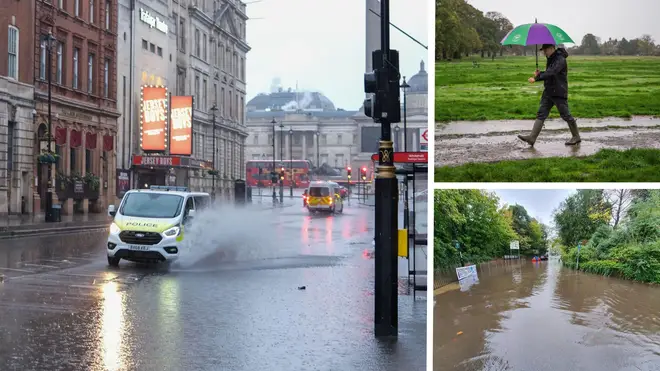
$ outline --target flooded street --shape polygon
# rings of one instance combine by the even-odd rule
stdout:
[[[434,320],[434,370],[517,370],[552,371],[570,370],[660,370],[660,287],[577,272],[562,267],[558,261],[534,263],[525,261],[500,262],[481,265],[478,269],[479,281],[471,285],[454,285],[435,297]]]
[[[660,148],[660,119],[648,118],[635,118],[631,120],[611,119],[587,120],[578,119],[578,124],[581,131],[582,144],[573,147],[564,145],[565,141],[571,137],[566,123],[561,120],[548,120],[534,147],[530,147],[517,138],[517,134],[527,134],[531,129],[533,121],[512,120],[508,121],[456,122],[436,126],[435,163],[439,166],[455,166],[475,162],[486,162],[553,157],[580,157],[592,155],[602,149],[610,149],[623,150],[633,148]]]

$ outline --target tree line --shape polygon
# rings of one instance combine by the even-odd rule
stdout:
[[[526,209],[519,205],[505,205],[500,208],[500,200],[495,194],[480,190],[436,190],[434,200],[434,263],[437,270],[448,269],[468,263],[479,263],[502,257],[510,253],[510,241],[519,241],[521,255],[537,255],[546,253],[548,245],[548,227],[529,215]]]
[[[479,54],[483,57],[495,58],[497,54],[501,56],[508,55],[526,56],[527,54],[534,55],[536,46],[503,46],[499,43],[514,26],[504,14],[494,11],[482,12],[469,4],[464,0],[436,0],[436,61],[458,59],[475,54]],[[582,38],[581,44],[569,49],[569,53],[581,55],[593,55],[660,56],[660,45],[656,45],[652,37],[648,34],[632,40],[620,39],[610,39],[604,41],[590,33]]]
[[[589,272],[607,275],[615,275],[640,281],[660,283],[660,190],[621,190],[581,190],[567,198],[554,213],[554,218],[557,235],[556,239],[552,245],[558,247],[565,265]]]

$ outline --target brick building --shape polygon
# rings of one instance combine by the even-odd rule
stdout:
[[[0,217],[8,214],[30,213],[32,207],[34,176],[34,165],[33,112],[34,108],[33,93],[33,68],[32,70],[34,43],[34,2],[13,2],[3,2],[3,8],[0,14],[0,46],[0,105]]]
[[[46,0],[36,0],[34,45],[34,84],[36,105],[35,130],[38,145],[37,152],[42,153],[47,146],[48,108],[48,80],[47,68],[51,68],[53,150],[58,156],[53,173],[55,187],[54,203],[61,203],[64,215],[79,212],[103,212],[107,205],[114,200],[116,158],[115,154],[118,112],[117,107],[116,57],[117,53],[117,0]],[[47,166],[41,165],[37,180],[38,194],[34,201],[43,208],[46,190]],[[52,34],[53,41],[47,43],[48,33]],[[51,56],[49,65],[49,50]]]

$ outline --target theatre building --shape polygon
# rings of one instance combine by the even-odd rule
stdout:
[[[52,168],[53,205],[62,204],[62,214],[103,212],[109,203],[114,202],[116,165],[115,147],[118,115],[117,106],[116,60],[117,38],[117,0],[91,0],[87,1],[68,1],[49,3],[36,1],[35,70],[35,92],[36,108],[35,127],[36,135],[35,152],[39,162],[36,174],[37,194],[34,201],[43,210],[46,204],[45,199],[48,186],[48,166]],[[47,153],[49,137],[48,129],[49,117],[52,125],[52,154]],[[48,100],[49,78],[52,98]]]

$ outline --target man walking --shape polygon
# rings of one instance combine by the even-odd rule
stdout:
[[[553,106],[556,106],[560,114],[561,118],[567,122],[572,135],[571,139],[564,144],[567,145],[575,145],[581,142],[576,121],[571,114],[568,105],[568,83],[567,78],[568,70],[566,58],[568,57],[567,51],[563,48],[557,48],[551,44],[543,44],[541,48],[547,58],[546,71],[540,71],[536,70],[533,77],[528,80],[531,84],[537,81],[544,81],[544,90],[535,122],[531,134],[526,136],[518,135],[518,138],[533,146]]]

